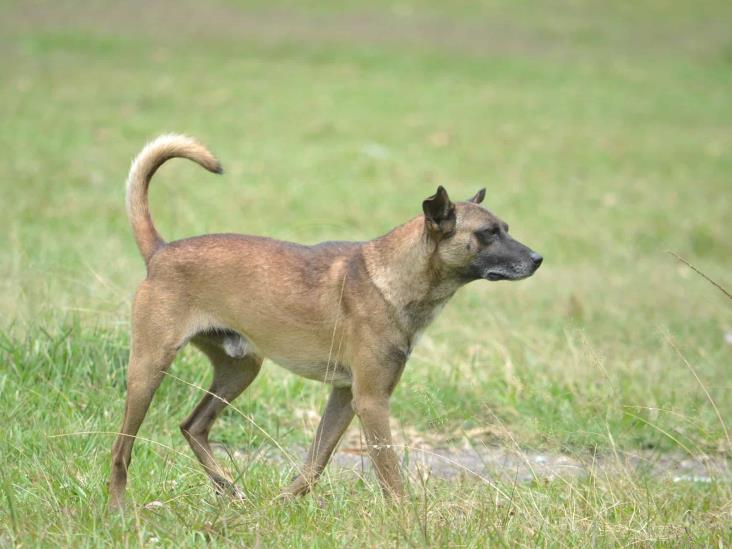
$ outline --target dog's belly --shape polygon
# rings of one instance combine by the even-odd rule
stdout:
[[[281,348],[258,344],[254,342],[248,337],[236,332],[230,331],[219,335],[215,334],[209,335],[208,339],[214,342],[233,358],[242,358],[248,354],[256,354],[269,359],[284,368],[302,377],[330,384],[336,387],[350,387],[352,383],[352,377],[350,368],[341,362],[327,359],[329,353],[327,349],[311,348],[311,352],[297,357],[289,356],[288,352],[283,353]]]
[[[352,383],[352,377],[350,369],[343,364],[324,361],[314,361],[273,356],[267,357],[280,366],[302,377],[333,385],[335,387],[350,387]]]

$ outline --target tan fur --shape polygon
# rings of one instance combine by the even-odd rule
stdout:
[[[158,233],[153,223],[148,206],[147,194],[150,181],[157,169],[167,160],[176,157],[187,158],[196,162],[208,170],[215,173],[222,173],[222,169],[218,161],[208,150],[193,139],[181,135],[169,134],[160,136],[146,146],[133,162],[129,174],[126,187],[126,203],[128,216],[133,230],[133,235],[147,265],[154,252],[165,243]]]
[[[398,496],[404,493],[389,429],[389,400],[417,338],[458,288],[468,281],[464,269],[482,253],[473,232],[481,227],[503,223],[475,202],[450,203],[444,190],[425,202],[425,215],[420,215],[383,236],[365,243],[331,242],[309,247],[262,237],[228,234],[200,236],[166,244],[155,229],[147,205],[147,190],[151,176],[165,160],[178,156],[190,158],[214,173],[222,171],[217,161],[202,145],[187,137],[172,135],[160,137],[144,148],[133,164],[128,181],[128,212],[135,237],[148,268],[148,276],[137,289],[132,314],[132,334],[125,418],[113,451],[110,497],[112,506],[122,504],[134,438],[163,375],[180,348],[190,341],[206,354],[214,366],[214,380],[208,393],[180,427],[217,489],[237,493],[232,481],[212,457],[207,434],[219,412],[254,380],[265,357],[301,376],[333,385],[333,390],[305,464],[284,495],[304,494],[319,476],[355,412],[361,420],[377,474],[385,493]]]

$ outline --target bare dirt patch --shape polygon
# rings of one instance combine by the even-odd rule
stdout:
[[[403,470],[414,479],[436,478],[448,480],[521,482],[579,479],[589,477],[611,478],[626,477],[634,478],[647,477],[675,482],[732,482],[732,461],[724,454],[704,454],[690,455],[686,453],[639,449],[631,451],[619,449],[606,453],[543,451],[520,448],[510,430],[498,425],[449,434],[423,433],[392,418],[393,445],[401,459]],[[297,446],[278,448],[273,440],[272,445],[260,447],[256,450],[242,449],[231,450],[220,444],[211,445],[222,459],[233,459],[245,467],[257,462],[266,462],[281,468],[291,467],[294,471],[302,464],[308,448]],[[355,421],[346,432],[329,465],[329,471],[357,476],[371,475],[371,466],[362,432]],[[296,414],[298,428],[315,433],[320,417],[314,410],[302,409]]]
[[[549,481],[560,479],[584,478],[589,476],[610,477],[626,476],[637,477],[644,476],[676,482],[732,482],[732,465],[728,459],[720,456],[701,455],[691,456],[678,453],[662,453],[651,451],[641,451],[579,457],[562,453],[533,451],[484,445],[456,447],[405,446],[396,445],[404,469],[414,478],[436,478],[450,480],[460,480],[516,482]],[[282,450],[275,448],[260,449],[255,452],[247,450],[227,450],[219,443],[213,448],[222,457],[226,454],[244,466],[256,462],[264,462],[283,467],[290,466],[296,469],[305,455],[305,448],[295,447]],[[371,466],[365,448],[361,446],[342,446],[334,455],[329,466],[332,470],[360,476],[371,474]]]

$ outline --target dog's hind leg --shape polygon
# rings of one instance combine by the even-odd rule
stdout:
[[[163,373],[175,357],[175,350],[164,352],[155,357],[146,357],[132,351],[128,371],[128,385],[123,424],[112,449],[112,469],[109,484],[110,507],[120,507],[123,503],[129,465],[131,460],[132,449],[138,431],[148,410],[152,398],[160,383]]]
[[[177,351],[173,348],[158,350],[154,353],[148,354],[142,351],[133,342],[133,348],[130,354],[130,364],[127,371],[127,399],[125,403],[125,411],[124,420],[112,450],[112,471],[109,481],[109,507],[121,507],[123,503],[125,488],[127,484],[127,471],[130,465],[135,438],[149,407],[153,397],[162,380],[163,374],[175,357]]]
[[[211,428],[215,420],[225,407],[247,388],[258,374],[263,360],[254,354],[232,352],[232,347],[220,338],[203,336],[194,337],[191,342],[209,357],[214,369],[214,377],[210,388],[190,415],[180,426],[181,431],[212,481],[217,491],[221,493],[230,493],[237,496],[240,494],[229,475],[222,469],[213,456],[208,437]]]
[[[350,387],[334,387],[330,396],[316,433],[315,439],[312,444],[300,473],[295,479],[283,492],[282,496],[289,497],[305,494],[310,490],[326,466],[335,448],[354,416],[354,411],[352,405],[352,393]]]
[[[186,340],[185,327],[175,320],[176,316],[166,304],[160,304],[148,287],[141,287],[136,296],[133,314],[133,327],[129,365],[127,372],[127,393],[123,423],[112,449],[112,467],[109,484],[109,504],[111,508],[122,507],[133,445],[138,431],[144,419],[155,392],[159,386],[165,372]]]

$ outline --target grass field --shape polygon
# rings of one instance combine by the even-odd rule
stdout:
[[[218,179],[181,160],[164,166],[151,188],[151,208],[162,233],[168,240],[205,232],[245,232],[310,243],[327,239],[371,239],[420,212],[421,201],[441,183],[458,199],[487,186],[486,205],[511,224],[512,234],[545,255],[544,265],[534,278],[518,283],[473,283],[459,293],[417,346],[393,400],[394,428],[404,443],[436,446],[494,445],[562,452],[587,459],[631,453],[731,456],[732,444],[725,422],[732,416],[732,301],[668,252],[678,253],[726,288],[732,287],[732,5],[727,2],[486,2],[264,3],[157,3],[0,2],[0,235],[0,443],[1,469],[0,545],[53,546],[239,544],[249,546],[442,546],[731,545],[732,487],[728,477],[704,482],[679,482],[638,471],[534,482],[412,480],[405,506],[395,510],[382,500],[373,476],[356,481],[328,473],[313,495],[287,505],[274,498],[295,467],[273,467],[265,460],[231,464],[249,500],[235,505],[215,496],[176,427],[197,401],[211,374],[205,360],[190,348],[181,353],[155,399],[134,451],[130,480],[131,508],[120,518],[105,513],[109,450],[122,415],[131,295],[145,272],[124,217],[123,184],[131,158],[154,135],[172,130],[197,136],[221,158],[227,173]],[[328,389],[267,364],[258,380],[217,423],[212,437],[232,447],[274,452],[307,444]]]

